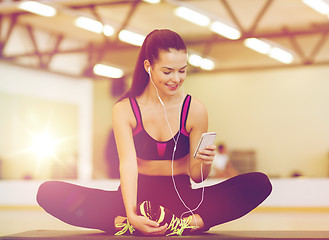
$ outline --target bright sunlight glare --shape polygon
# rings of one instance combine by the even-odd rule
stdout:
[[[32,151],[40,158],[44,158],[53,156],[55,153],[55,149],[56,143],[54,138],[50,135],[47,133],[45,133],[41,135],[37,135],[33,136],[33,142],[31,148]]]

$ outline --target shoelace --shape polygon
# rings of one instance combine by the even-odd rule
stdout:
[[[171,232],[166,235],[166,236],[177,235],[181,236],[184,230],[189,228],[190,229],[194,229],[198,227],[194,226],[191,226],[189,225],[192,219],[192,216],[189,216],[186,220],[184,219],[177,218],[177,217],[173,215],[172,219],[167,229],[167,230]]]
[[[129,222],[127,218],[127,222],[123,222],[115,225],[117,226],[115,227],[121,228],[122,226],[122,229],[114,234],[117,235],[121,235],[125,234],[129,229],[130,234],[134,234],[132,233],[136,230],[135,229],[132,224],[131,226]]]

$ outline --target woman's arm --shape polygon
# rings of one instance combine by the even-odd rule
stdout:
[[[129,117],[130,110],[126,100],[118,103],[114,105],[112,112],[112,121],[116,142],[119,157],[120,161],[120,176],[122,192],[126,212],[128,219],[132,216],[136,214],[137,188],[137,184],[138,172],[136,155],[134,146],[132,133],[131,120]]]
[[[127,99],[115,104],[112,111],[112,121],[120,163],[120,171],[121,189],[127,217],[130,223],[144,234],[153,234],[158,235],[163,234],[166,230],[166,225],[159,227],[158,223],[142,216],[138,216],[136,212],[137,198],[137,190],[138,170],[136,153],[134,145],[132,132],[134,121],[134,117]]]
[[[191,103],[189,115],[187,124],[188,124],[187,128],[190,129],[190,167],[189,165],[190,176],[194,182],[200,182],[208,177],[211,170],[211,165],[214,158],[216,146],[212,145],[207,147],[206,150],[202,150],[198,152],[196,158],[194,158],[194,152],[197,147],[199,141],[202,134],[208,131],[208,116],[207,111],[205,107],[202,103],[197,100],[193,98]],[[201,173],[201,163],[202,165],[202,176]]]

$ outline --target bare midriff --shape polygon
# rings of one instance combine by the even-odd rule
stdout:
[[[173,167],[172,164],[172,160],[143,160],[139,158],[137,158],[138,168],[138,172],[141,174],[155,176],[171,176],[172,174],[172,168],[174,171],[174,175],[188,174],[188,163],[189,155],[186,155],[186,156],[179,159],[173,160]]]

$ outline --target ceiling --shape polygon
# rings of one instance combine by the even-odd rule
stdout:
[[[249,69],[254,70],[268,68],[275,68],[322,64],[329,64],[329,17],[320,14],[306,5],[300,0],[187,0],[183,1],[163,0],[158,4],[152,4],[139,0],[63,0],[41,1],[55,6],[58,11],[57,15],[49,18],[22,11],[17,8],[20,1],[8,0],[0,0],[0,59],[22,64],[29,64],[35,67],[53,71],[51,64],[58,55],[67,58],[75,54],[83,55],[86,60],[86,64],[81,64],[81,71],[72,72],[71,75],[94,77],[92,69],[95,64],[100,62],[122,68],[127,75],[132,73],[138,53],[139,47],[127,44],[118,40],[118,34],[121,30],[126,29],[145,35],[154,29],[169,28],[179,33],[187,43],[190,52],[195,52],[214,61],[216,68],[210,72],[236,71]],[[232,23],[242,32],[242,37],[237,40],[229,40],[214,33],[207,27],[202,27],[177,17],[173,11],[181,4],[185,4],[209,16],[214,20],[219,19]],[[243,45],[243,40],[250,37],[265,38],[293,51],[295,58],[291,64],[284,64],[250,49]],[[86,31],[75,26],[74,21],[77,16],[89,16],[115,27],[115,34],[110,37]],[[199,72],[205,70],[190,66],[190,73]],[[13,41],[15,36],[20,39],[21,44]],[[74,44],[67,44],[68,39],[73,40]],[[20,28],[20,34],[15,33]],[[41,41],[42,37],[48,40]]]

